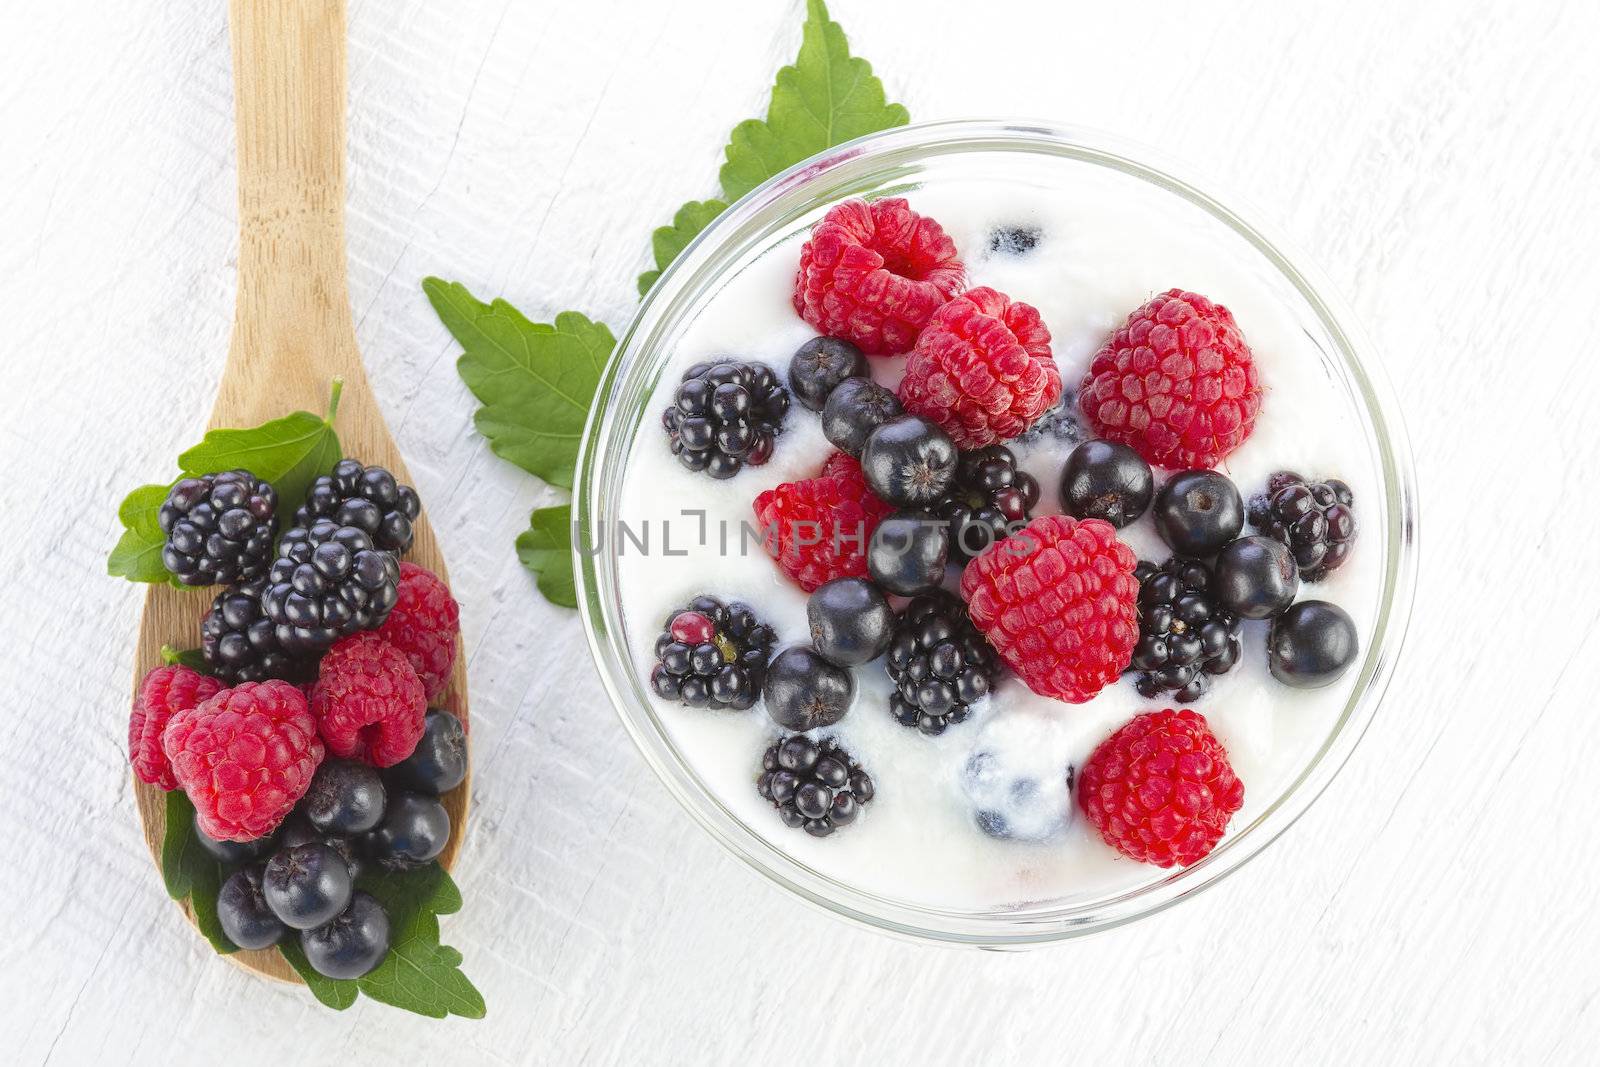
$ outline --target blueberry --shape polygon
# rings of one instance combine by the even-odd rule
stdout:
[[[778,654],[769,664],[764,690],[766,708],[773,721],[787,729],[803,732],[837,723],[850,709],[854,696],[854,680],[850,670],[832,664],[809,646],[793,646]]]
[[[415,869],[435,859],[444,849],[450,837],[451,827],[449,814],[437,798],[414,793],[399,793],[389,798],[383,821],[363,839],[367,856],[387,870],[400,871]]]
[[[1057,838],[1065,831],[1073,816],[1072,785],[1075,769],[1061,758],[1059,747],[1047,726],[1022,715],[997,717],[984,727],[960,772],[960,786],[970,805],[974,821],[982,832],[996,838],[1024,841],[1042,841]]]
[[[1270,672],[1279,681],[1294,688],[1318,688],[1330,684],[1346,671],[1356,658],[1359,648],[1359,639],[1354,622],[1344,610],[1328,602],[1312,600],[1295,604],[1273,621],[1268,640],[1268,657]]]
[[[988,245],[990,253],[1018,256],[1025,254],[1035,248],[1042,236],[1042,230],[1036,226],[1009,226],[996,229],[990,232]]]
[[[303,931],[300,936],[301,947],[309,963],[320,974],[333,979],[354,979],[369,973],[380,963],[388,952],[390,941],[390,925],[388,915],[374,897],[365,892],[355,892],[347,908],[332,919],[317,928]]]
[[[860,349],[847,341],[832,337],[816,337],[803,344],[792,356],[788,372],[788,383],[796,399],[812,411],[822,411],[829,396],[840,383],[849,378],[864,378],[869,376],[868,362]]]
[[[307,929],[321,925],[334,917],[348,905],[353,889],[353,881],[349,868],[337,851],[320,841],[280,849],[267,863],[263,879],[263,895],[272,912],[287,926],[296,929]]]
[[[949,525],[923,511],[901,511],[883,520],[875,530],[869,543],[867,555],[868,571],[872,578],[890,592],[906,596],[912,596],[932,591],[942,583],[950,553]]]
[[[822,426],[825,438],[836,447],[853,456],[859,455],[868,438],[878,428],[904,415],[903,407],[893,392],[865,377],[845,379],[833,390],[822,410]]]
[[[273,837],[269,835],[253,841],[242,842],[215,839],[206,834],[195,817],[193,824],[193,832],[196,840],[207,853],[226,866],[236,866],[262,857],[272,850],[275,844]]]
[[[349,869],[352,879],[359,878],[363,868],[361,850],[357,842],[358,838],[323,832],[314,827],[300,808],[280,825],[277,835],[277,844],[280,849],[315,843],[326,844],[341,856]]]
[[[862,470],[867,486],[880,498],[899,507],[919,507],[933,504],[945,495],[954,481],[960,457],[954,442],[943,430],[927,420],[914,416],[906,416],[880,426],[867,439],[861,453]]]
[[[424,733],[412,755],[386,772],[390,781],[402,789],[440,795],[456,787],[465,779],[468,764],[466,736],[461,721],[447,710],[431,709],[426,713]]]
[[[1180,472],[1167,481],[1156,494],[1153,513],[1157,531],[1174,552],[1185,556],[1207,558],[1215,555],[1243,529],[1244,505],[1238,490],[1227,477],[1214,471],[1197,469]]]
[[[895,617],[884,593],[868,580],[846,577],[827,582],[812,593],[807,604],[807,614],[813,646],[818,653],[835,664],[846,667],[864,664],[875,659],[885,651],[892,635]]]
[[[287,932],[286,926],[273,912],[266,901],[263,892],[264,865],[258,863],[240,869],[229,876],[220,889],[217,904],[217,916],[224,933],[234,944],[243,949],[262,949],[277,943]]]
[[[1061,475],[1061,497],[1064,510],[1075,518],[1100,518],[1119,528],[1126,526],[1139,518],[1149,508],[1154,489],[1153,475],[1150,467],[1134,450],[1124,445],[1100,440],[1091,440],[1078,445],[1069,455]]]
[[[364,833],[377,825],[383,815],[385,796],[383,783],[376,769],[366,764],[348,760],[328,759],[320,765],[300,806],[312,825],[321,832],[331,834],[347,834]]]
[[[1297,562],[1289,547],[1272,538],[1264,536],[1245,536],[1230,542],[1217,557],[1212,592],[1214,598],[1241,618],[1266,619],[1283,611],[1293,603],[1300,586]]]

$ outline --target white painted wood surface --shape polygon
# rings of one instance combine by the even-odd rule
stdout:
[[[1386,706],[1342,777],[1288,836],[1223,886],[1156,919],[1082,943],[1016,956],[927,949],[860,932],[800,906],[745,871],[677,811],[628,744],[591,670],[574,617],[542,602],[510,549],[530,507],[555,499],[475,437],[451,342],[417,288],[428,272],[509,297],[537,318],[570,306],[623,326],[653,228],[687,198],[711,195],[725,132],[762,108],[773,71],[796,50],[800,4],[713,0],[672,4],[601,0],[356,0],[351,13],[350,269],[361,342],[376,389],[438,527],[464,609],[475,715],[475,820],[458,870],[468,907],[443,925],[490,1004],[484,1022],[418,1020],[365,1001],[341,1015],[217,961],[164,897],[135,825],[125,761],[125,705],[139,591],[102,576],[120,494],[162,473],[203,424],[227,348],[236,248],[228,49],[220,5],[200,0],[10,3],[0,45],[0,572],[6,574],[0,623],[0,1027],[11,1063],[640,1062],[745,1063],[792,1054],[820,1063],[1591,1063],[1600,1044],[1596,704],[1600,583],[1596,581],[1600,118],[1596,4],[1461,0],[1120,4],[835,1],[834,14],[915,117],[1042,116],[1106,128],[1188,158],[1276,220],[1331,276],[1384,349],[1415,440],[1425,518],[1418,611]]]

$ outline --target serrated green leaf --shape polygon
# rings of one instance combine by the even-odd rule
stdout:
[[[430,277],[422,285],[437,314],[464,350],[457,364],[461,377],[482,405],[475,417],[476,428],[489,440],[494,452],[555,486],[571,488],[579,442],[591,401],[615,341],[608,327],[575,312],[561,312],[552,324],[534,323],[504,299],[483,304],[462,285]]]
[[[577,608],[577,600],[572,560],[571,510],[569,504],[537,509],[531,514],[529,529],[519,534],[516,543],[517,554],[524,567],[536,575],[539,591],[552,603],[571,608]]]
[[[462,905],[460,893],[448,874],[435,863],[416,871],[401,873],[376,872],[363,880],[361,887],[378,899],[390,917],[391,948],[387,957],[371,972],[355,981],[360,990],[372,999],[437,1019],[452,1014],[473,1019],[485,1017],[484,998],[459,969],[462,957],[458,950],[439,943],[438,915],[456,912]]]
[[[277,944],[279,952],[302,979],[314,997],[325,1006],[341,1011],[353,1005],[359,994],[359,986],[355,980],[334,979],[323,975],[312,968],[299,943],[297,934],[292,933]]]
[[[903,105],[886,103],[884,88],[866,60],[851,56],[843,29],[830,19],[823,0],[809,0],[801,47],[794,65],[782,68],[777,75],[765,121],[750,119],[736,127],[725,151],[726,161],[719,174],[726,200],[736,200],[768,178],[822,150],[862,135],[906,124],[910,117]]]
[[[281,508],[290,514],[300,503],[314,478],[329,472],[342,455],[339,442],[330,420],[302,410],[249,429],[218,429],[207,432],[201,443],[179,455],[179,467],[188,474],[202,474],[234,469],[245,469],[275,486]]]
[[[165,818],[161,868],[163,880],[169,896],[176,900],[188,898],[195,914],[196,926],[219,954],[230,954],[238,950],[222,930],[216,911],[217,897],[222,881],[222,868],[218,861],[202,847],[193,829],[194,807],[181,789],[166,793]]]
[[[119,507],[118,517],[126,529],[108,558],[107,571],[111,575],[142,583],[173,581],[162,561],[162,551],[165,539],[159,525],[159,510],[171,488],[170,484],[145,484],[130,492]]]
[[[657,228],[652,235],[652,248],[656,269],[641,274],[638,280],[638,289],[641,296],[647,293],[661,273],[707,225],[725,210],[727,205],[723,200],[714,199],[703,201],[691,201],[678,209],[671,225]]]
[[[772,89],[766,120],[749,119],[735,127],[724,150],[725,161],[719,173],[724,199],[689,203],[680,208],[671,226],[656,229],[652,239],[656,269],[641,274],[637,284],[642,297],[676,255],[730,203],[738,199],[768,178],[825,149],[866,134],[907,124],[910,115],[902,105],[886,103],[884,88],[867,61],[851,56],[843,29],[830,20],[823,0],[809,0],[801,47],[794,65],[780,69]]]

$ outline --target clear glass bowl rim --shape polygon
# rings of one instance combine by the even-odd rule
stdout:
[[[833,147],[769,179],[723,212],[662,272],[618,341],[602,377],[582,438],[573,501],[574,563],[579,608],[592,656],[613,706],[642,756],[676,800],[720,843],[751,868],[803,900],[840,917],[912,940],[995,948],[1022,947],[1065,940],[1134,922],[1215,884],[1261,852],[1306,810],[1348,760],[1380,704],[1404,640],[1415,589],[1418,513],[1413,461],[1396,401],[1372,347],[1324,279],[1278,236],[1238,214],[1179,174],[1184,170],[1143,146],[1103,132],[1041,122],[960,120],[911,124]],[[762,236],[816,203],[849,196],[853,186],[872,189],[878,176],[935,156],[970,151],[1038,152],[1101,165],[1141,178],[1187,200],[1226,224],[1264,255],[1297,290],[1326,328],[1348,382],[1364,400],[1383,475],[1387,555],[1381,607],[1352,697],[1324,745],[1297,779],[1246,827],[1237,827],[1205,860],[1107,900],[1018,914],[922,906],[867,893],[803,865],[751,831],[706,790],[670,742],[634,670],[625,642],[614,566],[602,566],[608,555],[590,552],[597,518],[612,514],[607,495],[620,491],[626,456],[637,422],[620,418],[625,397],[641,405],[648,383],[644,359],[678,316],[688,312]]]

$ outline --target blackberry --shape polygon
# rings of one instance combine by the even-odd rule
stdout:
[[[934,515],[946,523],[950,531],[951,555],[959,561],[969,560],[1026,523],[1040,497],[1040,485],[1032,476],[1018,469],[1014,454],[1004,446],[995,445],[979,450],[962,453],[953,484],[947,494],[934,508]]]
[[[863,806],[872,800],[875,791],[872,780],[865,770],[831,739],[815,741],[802,735],[779,737],[765,752],[757,787],[761,796],[773,804],[786,826],[803,829],[814,837],[825,837],[857,820]]]
[[[278,528],[276,489],[244,469],[185,478],[174,484],[158,513],[159,526],[166,536],[161,558],[167,570],[186,586],[227,585],[261,576],[267,569]]]
[[[420,512],[420,500],[412,488],[399,483],[389,471],[378,466],[366,467],[354,459],[342,459],[334,466],[332,474],[317,478],[308,490],[304,504],[294,514],[294,526],[309,528],[324,518],[344,527],[355,527],[365,532],[377,548],[399,554],[406,552],[412,544],[415,522]]]
[[[898,689],[890,698],[890,713],[903,725],[916,728],[928,735],[937,735],[968,718],[971,706],[989,693],[998,674],[998,661],[990,645],[970,622],[963,602],[948,593],[940,592],[914,599],[898,618],[886,659],[888,672]]]
[[[759,466],[771,459],[776,435],[781,431],[791,398],[772,368],[758,363],[700,362],[688,369],[676,392],[673,405],[664,410],[662,420],[672,453],[691,471],[702,471],[717,479],[730,478],[746,466]]]
[[[1302,579],[1309,582],[1320,581],[1343,564],[1350,554],[1357,536],[1357,525],[1353,508],[1353,494],[1348,485],[1336,478],[1313,482],[1294,472],[1280,471],[1269,476],[1266,492],[1251,498],[1248,509],[1249,521],[1254,528],[1288,546],[1294,555]]]
[[[1242,621],[1213,600],[1213,572],[1204,562],[1175,556],[1159,567],[1141,560],[1134,572],[1140,584],[1138,602],[1140,637],[1133,654],[1130,669],[1140,672],[1135,684],[1139,694],[1149,699],[1170,690],[1178,703],[1193,703],[1208,691],[1212,677],[1230,671],[1240,659]]]
[[[324,651],[341,637],[381,625],[398,599],[399,565],[394,553],[377,548],[367,530],[325,518],[316,520],[308,527],[296,526],[285,534],[261,595],[262,610],[273,625],[278,647],[292,657],[307,657]]]
[[[771,627],[761,622],[747,605],[737,602],[725,603],[714,597],[701,595],[670,615],[655,645],[656,664],[649,678],[656,695],[693,707],[740,710],[752,708],[761,692],[776,635]]]
[[[297,682],[310,680],[315,665],[299,657],[288,654],[279,643],[277,629],[263,611],[261,599],[268,582],[264,577],[230,587],[218,594],[201,624],[201,651],[209,672],[230,683],[282,679]]]

